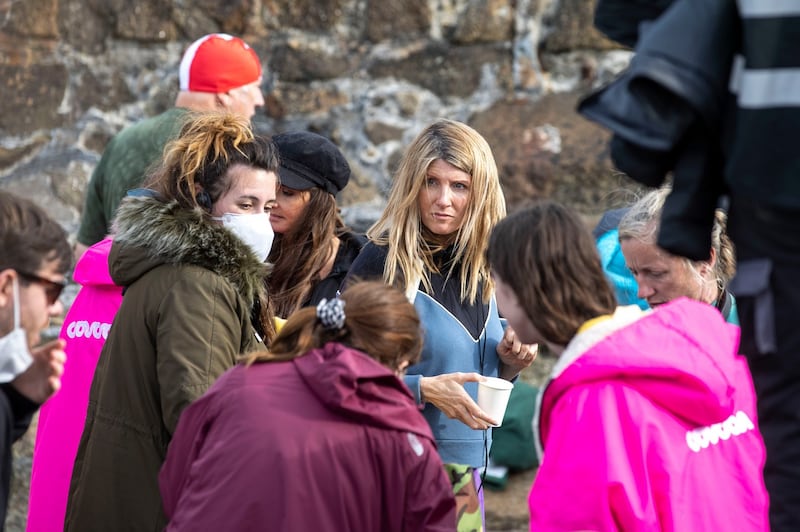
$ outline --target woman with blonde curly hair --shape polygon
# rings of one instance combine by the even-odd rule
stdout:
[[[494,288],[485,257],[490,231],[506,212],[495,161],[488,143],[478,132],[461,122],[440,119],[427,127],[415,138],[401,159],[385,211],[367,233],[370,240],[351,267],[348,278],[378,278],[405,291],[419,313],[425,329],[425,340],[421,360],[409,368],[405,380],[433,431],[439,452],[450,476],[456,495],[460,530],[481,530],[483,505],[474,471],[486,463],[491,441],[489,428],[501,421],[490,418],[476,403],[477,383],[487,376],[513,379],[535,359],[536,347],[521,345],[510,328],[504,331],[494,299]]]
[[[109,272],[114,282],[126,291],[100,356],[90,392],[88,412],[73,471],[65,526],[65,530],[161,530],[165,524],[156,478],[182,410],[202,393],[226,370],[234,365],[240,353],[260,348],[275,335],[263,282],[272,235],[268,217],[276,196],[278,157],[271,140],[254,135],[247,120],[230,114],[209,113],[193,116],[183,127],[179,136],[167,145],[161,165],[146,181],[147,188],[123,200],[114,223],[114,239],[109,258]]]

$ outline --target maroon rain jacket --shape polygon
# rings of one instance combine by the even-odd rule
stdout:
[[[429,428],[405,385],[389,370],[365,354],[333,342],[289,362],[258,363],[248,367],[239,365],[225,373],[206,393],[183,412],[159,477],[165,513],[170,521],[167,530],[423,531],[455,530],[455,507],[450,482],[445,474]]]

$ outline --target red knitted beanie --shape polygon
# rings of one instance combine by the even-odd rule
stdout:
[[[192,43],[183,55],[179,71],[180,90],[187,91],[222,93],[257,81],[262,75],[261,64],[254,50],[241,39],[227,34],[218,33],[204,36]]]

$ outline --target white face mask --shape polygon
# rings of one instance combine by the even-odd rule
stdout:
[[[271,249],[274,237],[274,232],[271,225],[269,214],[265,213],[249,214],[225,213],[220,217],[214,219],[222,222],[223,226],[229,230],[235,235],[253,251],[258,259],[262,262],[266,261],[268,255]]]
[[[12,332],[0,338],[0,383],[10,382],[29,367],[33,360],[30,353],[28,344],[26,331],[21,327],[19,297],[19,289],[16,276],[13,281],[13,292],[14,298],[13,305],[14,327]]]

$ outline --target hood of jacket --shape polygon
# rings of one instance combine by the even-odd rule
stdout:
[[[566,359],[553,369],[556,376],[545,391],[542,399],[541,426],[545,430],[550,412],[560,397],[570,388],[593,383],[614,382],[633,389],[674,417],[694,426],[705,426],[722,421],[733,414],[735,389],[730,377],[738,374],[737,348],[739,335],[739,328],[726,323],[717,309],[705,303],[682,298],[660,307],[656,311],[639,314],[638,319],[622,318],[623,325],[584,350],[579,347],[582,335],[588,335],[621,320],[617,316],[575,336],[562,355]]]
[[[267,271],[267,265],[259,261],[246,245],[236,236],[220,224],[214,223],[203,210],[198,208],[189,210],[178,206],[177,202],[164,202],[157,198],[149,196],[128,196],[121,203],[114,222],[114,239],[109,258],[110,276],[119,286],[129,286],[152,269],[163,264],[182,264],[198,266],[214,272],[228,280],[251,305],[263,288],[263,281]]]
[[[88,248],[78,261],[76,265],[72,276],[73,280],[83,286],[91,285],[100,286],[114,286],[115,284],[110,275],[109,270],[108,258],[113,242],[110,237],[104,239]]]
[[[400,379],[387,368],[364,353],[335,342],[330,342],[322,348],[313,350],[293,360],[295,367],[314,395],[331,410],[350,419],[376,427],[414,433],[433,441],[433,436],[427,423],[417,407],[410,391]]]

